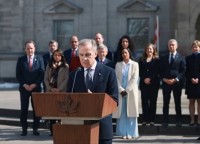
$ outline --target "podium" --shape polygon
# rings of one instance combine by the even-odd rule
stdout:
[[[99,123],[97,122],[93,124],[84,124],[84,121],[91,120],[97,121],[109,115],[116,110],[117,104],[110,96],[105,93],[43,93],[33,92],[32,94],[36,116],[42,117],[44,119],[53,119],[60,120],[61,122],[53,125],[53,138],[54,144],[98,144],[99,138]]]

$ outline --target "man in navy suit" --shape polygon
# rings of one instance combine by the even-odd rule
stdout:
[[[104,44],[104,38],[102,34],[98,32],[98,33],[95,34],[95,40],[98,47],[100,44]],[[113,56],[111,55],[113,55],[111,51],[108,49],[108,52],[106,57],[110,60],[112,61],[113,60]]]
[[[27,119],[29,103],[29,99],[31,98],[31,100],[33,111],[33,124],[32,126],[34,135],[39,135],[38,129],[39,125],[40,119],[39,117],[36,117],[33,104],[32,96],[32,92],[41,92],[41,82],[43,81],[44,75],[44,65],[42,57],[35,55],[35,43],[32,41],[27,41],[25,44],[25,49],[26,55],[22,56],[23,57],[18,58],[16,69],[16,77],[19,82],[19,87],[20,97],[21,107],[20,120],[22,128],[22,131],[21,136],[26,136],[27,134],[27,130],[28,126]]]
[[[97,57],[96,58],[97,62],[99,62],[108,66],[112,68],[114,68],[114,64],[110,59],[106,58],[106,57],[108,53],[108,49],[106,45],[102,44],[100,44],[97,48]]]
[[[171,39],[168,41],[168,45],[169,53],[163,57],[162,56],[160,61],[161,67],[161,71],[160,75],[162,80],[163,96],[163,121],[163,126],[168,126],[168,122],[169,122],[168,118],[169,112],[169,105],[171,96],[171,92],[173,91],[174,101],[175,101],[176,121],[176,126],[181,126],[181,114],[182,116],[181,107],[181,97],[184,80],[185,71],[186,69],[186,65],[185,60],[183,56],[177,52],[178,44],[176,40],[175,39]]]
[[[49,43],[49,52],[44,54],[43,56],[44,64],[45,70],[46,68],[46,67],[49,62],[54,51],[58,49],[58,42],[54,40],[51,40]]]
[[[115,72],[113,69],[106,66],[100,63],[96,62],[95,58],[97,55],[97,47],[95,41],[91,39],[84,39],[79,42],[79,46],[78,51],[80,60],[82,67],[71,73],[69,77],[68,84],[68,92],[80,93],[106,93],[112,97],[117,103],[118,101],[118,91],[117,80]],[[99,144],[111,144],[112,142],[113,133],[112,120],[112,116],[110,115],[106,117],[100,120],[100,121]],[[87,74],[89,70],[90,72],[90,82],[87,86]]]

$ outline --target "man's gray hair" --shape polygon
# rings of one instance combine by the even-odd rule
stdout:
[[[106,45],[102,44],[101,43],[98,47],[97,45],[97,49],[104,49],[108,51],[108,49]]]
[[[91,44],[92,46],[92,48],[96,53],[97,49],[97,45],[95,41],[96,40],[90,39],[83,39],[79,41],[79,43],[78,47],[83,46],[87,46],[85,45]]]
[[[178,47],[178,43],[176,39],[170,39],[168,42],[168,44],[172,42],[175,42],[177,45]]]

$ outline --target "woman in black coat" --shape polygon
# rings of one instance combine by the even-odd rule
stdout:
[[[189,100],[189,104],[190,120],[190,124],[192,127],[195,123],[195,103],[197,100],[197,107],[198,117],[197,124],[200,125],[200,52],[200,41],[196,40],[192,43],[191,49],[192,47],[192,54],[186,57],[186,91],[187,97]]]
[[[144,126],[150,123],[151,126],[154,126],[156,113],[156,108],[158,92],[160,82],[159,79],[159,60],[156,48],[153,44],[148,44],[145,49],[143,55],[139,61],[139,66],[140,84],[141,95],[142,105],[143,121],[142,125]]]

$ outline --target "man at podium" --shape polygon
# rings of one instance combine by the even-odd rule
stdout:
[[[79,42],[78,51],[79,56],[82,67],[70,73],[68,82],[68,86],[67,90],[68,92],[79,93],[84,93],[82,92],[89,93],[106,93],[112,97],[117,103],[118,101],[118,91],[117,80],[116,75],[114,70],[100,63],[97,63],[95,57],[96,59],[97,53],[97,46],[95,41],[91,39],[84,39]],[[112,122],[112,116],[110,115],[99,121],[100,125],[99,138],[99,144],[112,144],[113,131]]]

